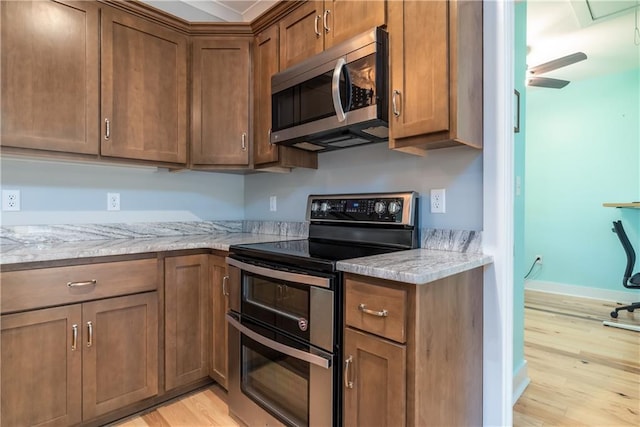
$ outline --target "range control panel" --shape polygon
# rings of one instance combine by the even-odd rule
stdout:
[[[405,225],[413,225],[417,196],[416,192],[405,192],[401,193],[350,194],[340,195],[312,195],[308,197],[307,220],[313,221],[353,222],[358,223],[391,223]]]

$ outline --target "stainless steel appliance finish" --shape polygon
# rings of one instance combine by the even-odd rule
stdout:
[[[308,239],[231,246],[227,262],[229,266],[229,311],[227,318],[229,329],[229,411],[247,425],[326,426],[342,425],[342,329],[343,325],[342,302],[342,274],[334,268],[337,260],[415,248],[419,240],[417,222],[417,195],[414,191],[369,194],[314,195],[308,196],[306,216],[310,223]]]
[[[310,151],[326,151],[388,140],[388,35],[382,28],[376,28],[350,39],[288,69],[272,76],[272,117],[271,142],[291,146]]]

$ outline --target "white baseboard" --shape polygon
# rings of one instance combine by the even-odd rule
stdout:
[[[523,360],[523,362],[519,368],[514,372],[513,377],[513,397],[512,404],[514,405],[524,392],[526,388],[529,384],[530,380],[528,376],[528,365],[526,360]]]
[[[626,303],[640,301],[640,291],[626,290],[613,290],[560,283],[531,280],[525,280],[525,289],[550,293],[579,297]]]

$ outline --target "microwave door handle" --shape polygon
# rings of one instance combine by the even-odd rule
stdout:
[[[334,69],[332,81],[332,95],[333,103],[337,118],[339,122],[345,121],[346,117],[345,113],[342,107],[342,103],[340,97],[340,90],[339,86],[341,73],[344,66],[346,66],[346,62],[344,58],[339,58]]]
[[[300,360],[328,369],[332,366],[331,362],[332,362],[331,358],[327,358],[320,356],[301,350],[287,346],[263,336],[244,326],[230,314],[226,314],[226,319],[230,326],[232,326],[244,335],[261,344],[269,348],[294,358]]]

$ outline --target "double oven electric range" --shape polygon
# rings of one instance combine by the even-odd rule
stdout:
[[[396,193],[325,195],[308,196],[306,218],[309,223],[309,239],[238,245],[232,245],[227,260],[229,267],[230,310],[226,316],[229,327],[229,409],[231,414],[250,426],[338,426],[342,424],[341,407],[343,305],[342,274],[336,268],[336,261],[416,248],[419,244],[417,217],[417,194],[413,192]]]

